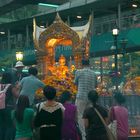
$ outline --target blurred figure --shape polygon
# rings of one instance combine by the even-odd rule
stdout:
[[[61,96],[60,99],[61,102],[65,108],[64,117],[62,128],[62,140],[77,140],[76,121],[77,123],[77,107],[73,104],[72,104],[70,100],[71,100],[71,93],[68,91],[64,91]],[[66,131],[67,130],[69,131]]]
[[[22,71],[24,67],[24,65],[21,61],[17,61],[15,66],[16,70],[15,76],[14,79],[14,83],[17,83],[21,81],[23,77],[29,76],[28,75],[22,72]]]
[[[15,87],[11,84],[12,82],[12,77],[10,73],[4,72],[6,73],[3,73],[0,86],[1,86],[1,90],[3,87],[3,89],[8,85],[9,85],[5,93],[6,94],[5,99],[5,108],[1,109],[0,110],[0,140],[14,140],[15,134],[15,128],[12,121],[11,116],[11,111],[15,108],[16,104],[16,99],[18,98],[18,94]]]
[[[30,105],[33,105],[34,103],[35,92],[40,88],[42,88],[46,85],[44,83],[37,78],[38,70],[34,67],[30,67],[28,71],[29,71],[29,76],[25,77],[20,81],[19,86],[21,90],[20,93],[20,95],[24,95],[28,96],[30,103]]]
[[[90,68],[89,60],[87,59],[83,59],[85,60],[82,60],[83,69],[76,71],[75,78],[75,83],[78,87],[78,92],[76,96],[76,102],[78,113],[78,121],[80,126],[81,132],[82,130],[83,137],[84,139],[84,132],[85,132],[83,123],[82,118],[83,112],[86,107],[88,104],[89,103],[88,100],[87,95],[88,97],[88,92],[95,89],[97,85],[97,80],[95,72],[92,70]]]
[[[47,100],[46,101],[39,104],[37,104],[37,113],[35,117],[34,124],[35,127],[40,127],[40,140],[61,140],[61,130],[63,118],[63,113],[65,109],[61,103],[55,101],[56,93],[56,91],[54,87],[49,86],[45,86],[43,91],[44,95],[45,96]]]
[[[128,138],[128,111],[123,105],[124,102],[125,104],[125,97],[120,93],[116,92],[115,94],[114,92],[114,97],[116,104],[115,106],[114,106],[110,109],[109,118],[110,121],[116,120],[117,122],[117,139],[120,140],[127,140]]]
[[[93,104],[92,105],[86,108],[83,114],[83,118],[86,134],[86,140],[108,140],[107,134],[104,125],[98,115],[94,109],[95,107],[99,112],[101,116],[102,116],[105,121],[106,122],[107,122],[108,114],[107,110],[103,107],[97,104],[97,101],[99,97],[98,93],[94,90],[93,90],[88,93],[88,97],[89,101]]]
[[[29,100],[27,96],[23,95],[21,95],[18,100],[17,106],[15,110],[12,113],[12,119],[14,122],[16,126],[16,140],[31,140],[33,135],[32,130],[32,125],[34,113],[33,109],[29,108]]]

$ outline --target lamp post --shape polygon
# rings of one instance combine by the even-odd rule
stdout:
[[[116,28],[112,30],[112,34],[114,38],[115,54],[115,68],[116,82],[115,84],[116,90],[118,90],[118,56],[117,58],[118,52],[118,44],[117,39],[119,32],[120,31]]]
[[[101,84],[103,81],[103,60],[102,62],[103,57],[101,57],[100,60],[100,72],[101,80]]]
[[[23,52],[16,52],[16,60],[18,61],[22,61],[23,59]]]

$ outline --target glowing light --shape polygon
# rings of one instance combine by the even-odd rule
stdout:
[[[139,6],[136,4],[132,4],[132,7],[137,8]]]
[[[5,32],[0,32],[0,34],[5,34]]]
[[[119,34],[119,30],[116,28],[117,29],[113,29],[112,32],[113,35],[116,36]]]
[[[78,19],[81,19],[83,17],[81,16],[77,16]]]
[[[39,6],[43,6],[56,8],[60,6],[58,5],[50,4],[42,3],[38,3]]]
[[[48,42],[48,46],[52,46],[53,47],[55,43],[56,43],[58,39],[50,39]]]
[[[131,128],[130,130],[130,134],[133,135],[137,135],[138,131],[136,128]]]
[[[43,28],[46,27],[42,25],[39,27]]]
[[[23,59],[23,52],[16,52],[16,60],[18,61],[22,61]]]
[[[112,68],[116,67],[115,66],[115,63],[112,63]]]
[[[4,73],[5,69],[4,68],[1,69]]]

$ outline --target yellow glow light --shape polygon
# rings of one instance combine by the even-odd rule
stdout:
[[[116,67],[115,66],[115,63],[112,63],[112,68]]]
[[[133,135],[137,135],[138,133],[138,132],[137,128],[131,128],[130,130],[130,134]]]
[[[23,59],[23,52],[16,52],[16,60],[18,61],[22,61]]]
[[[50,39],[48,42],[48,46],[54,46],[55,42],[56,44],[57,39]]]

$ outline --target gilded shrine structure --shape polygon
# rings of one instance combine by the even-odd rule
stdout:
[[[63,91],[63,87],[68,87],[66,88],[71,90],[69,91],[76,92],[76,88],[73,84],[73,79],[74,77],[73,72],[75,69],[79,69],[81,66],[81,61],[83,57],[88,57],[89,55],[89,42],[88,38],[91,19],[91,17],[89,21],[86,25],[78,27],[70,27],[66,24],[63,22],[58,13],[57,13],[56,17],[53,23],[48,27],[44,29],[40,29],[42,28],[36,26],[35,21],[34,24],[34,32],[33,37],[34,35],[34,41],[37,54],[38,68],[40,68],[42,72],[44,81],[46,84],[50,84],[53,86],[60,85],[58,88],[59,91]],[[56,60],[56,51],[55,51],[58,46],[70,46],[72,49],[72,55],[68,58],[62,53],[60,55],[58,60]],[[70,89],[70,88],[74,89],[74,91]],[[39,32],[36,31],[39,30]],[[74,64],[71,63],[74,62]],[[61,90],[60,89],[61,86]]]

